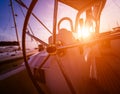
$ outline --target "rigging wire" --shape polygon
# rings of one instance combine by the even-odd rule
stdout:
[[[19,4],[19,7],[24,17],[25,17],[25,14],[21,6]],[[34,35],[33,31],[29,23],[28,26],[32,34]]]
[[[38,17],[33,13],[31,13],[34,18],[35,16],[35,19],[48,31],[51,35],[52,33],[43,23],[39,18],[38,20]],[[26,9],[28,9],[28,7],[21,1],[23,0],[15,0],[16,2]]]
[[[20,5],[18,5],[24,17],[25,17],[25,14],[23,10]],[[28,26],[32,34],[34,35],[33,31],[29,23]]]
[[[28,24],[29,30],[27,31],[30,31],[34,37],[34,34],[32,29],[29,23]],[[25,18],[25,14],[21,6],[19,5],[18,5],[20,9],[20,10],[22,13]],[[39,45],[37,41],[35,41],[37,45]],[[33,40],[32,36],[31,39]]]

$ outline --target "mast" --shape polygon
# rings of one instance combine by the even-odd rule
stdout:
[[[17,39],[18,43],[18,47],[19,51],[21,48],[20,47],[20,43],[19,39],[18,34],[17,26],[15,17],[14,10],[12,2],[12,0],[10,0],[10,4],[12,12],[13,18],[15,29]]]

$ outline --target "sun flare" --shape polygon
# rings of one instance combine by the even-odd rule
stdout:
[[[78,37],[87,38],[90,34],[90,33],[87,27],[83,27],[82,29],[80,28],[78,28]]]
[[[78,26],[78,29],[76,34],[76,38],[79,39],[86,39],[90,37],[93,32],[95,32],[94,27],[90,26],[92,27],[87,26],[89,27],[85,26],[82,27]]]

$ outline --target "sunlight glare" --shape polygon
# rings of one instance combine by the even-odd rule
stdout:
[[[90,36],[89,28],[84,26],[82,29],[80,26],[78,27],[77,38],[83,38],[84,39]]]
[[[94,26],[90,26],[86,25],[88,26],[84,25],[83,27],[78,26],[77,39],[85,39],[91,36],[93,32],[94,34],[95,30],[95,24],[92,25]]]

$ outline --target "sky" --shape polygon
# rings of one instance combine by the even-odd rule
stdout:
[[[1,11],[0,16],[0,41],[4,40],[3,41],[9,40],[10,41],[16,40],[16,35],[14,26],[12,13],[10,5],[10,0],[0,0],[0,13]],[[19,13],[20,10],[17,3],[15,2],[13,2],[13,5],[15,13],[15,14],[19,15],[16,17],[17,28],[18,26],[19,37],[21,37],[21,31],[20,33],[19,28],[23,28],[22,27],[18,22],[23,23],[21,18],[23,18],[21,14],[19,16],[20,11]],[[28,0],[26,1],[31,1],[29,0]],[[25,1],[27,0],[23,0]]]
[[[9,5],[9,0],[0,0],[0,33],[0,41],[12,41],[16,40],[16,34],[14,28],[13,20],[10,6]],[[107,0],[106,4],[103,10],[101,15],[100,32],[102,32],[110,30],[114,27],[116,27],[120,25],[120,0]],[[53,7],[54,3],[52,2],[55,0],[37,0],[39,1],[35,8],[34,11],[35,14],[38,15],[39,19],[52,31],[53,11]],[[22,34],[22,30],[23,26],[24,18],[23,14],[21,12],[20,8],[19,8],[17,3],[13,0],[13,3],[15,14],[17,14],[16,21],[17,23],[19,38],[21,42]],[[77,12],[69,7],[65,6],[64,5],[60,3],[59,5],[60,7],[58,13],[58,20],[64,16],[66,16],[74,18],[75,18],[73,14]],[[38,22],[36,25],[32,27],[36,32],[40,30],[41,31],[40,35],[38,34],[35,35],[38,36],[45,41],[47,41],[47,40],[50,35],[49,33],[45,31],[43,27],[42,28]],[[23,0],[27,5],[28,7],[29,5],[31,0]],[[30,20],[30,21],[35,24],[36,22],[36,21],[32,16]],[[66,24],[62,24],[63,26],[68,25],[68,23],[64,23]],[[27,10],[23,9],[24,13],[26,13],[26,11]],[[70,9],[71,11],[68,10]]]
[[[101,17],[101,25],[100,23],[101,27],[101,31],[100,29],[101,33],[102,31],[106,31],[111,30],[111,28],[120,26],[120,15],[119,17],[120,13],[120,0],[107,0],[106,4],[102,12]]]

